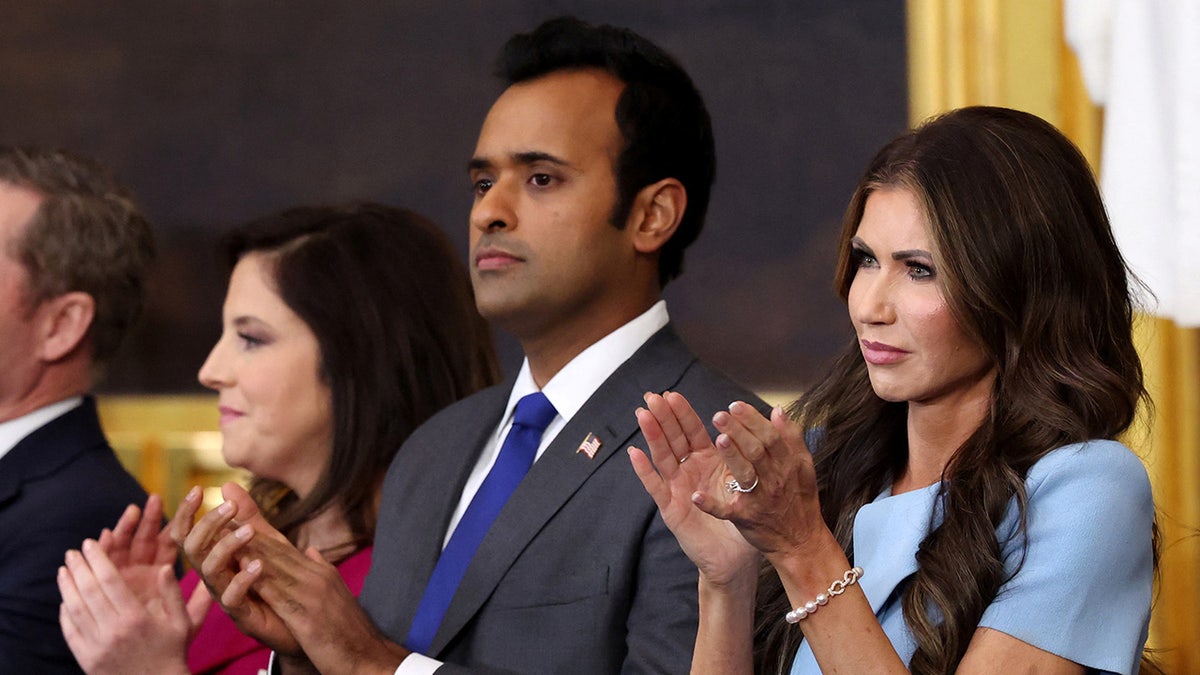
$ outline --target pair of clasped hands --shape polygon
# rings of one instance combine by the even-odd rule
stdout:
[[[69,551],[57,579],[64,601],[59,614],[64,636],[88,673],[125,672],[127,663],[158,664],[157,673],[188,672],[180,660],[215,599],[241,630],[276,651],[284,659],[294,657],[317,666],[324,647],[333,647],[334,636],[327,634],[334,625],[351,630],[364,623],[369,636],[378,634],[334,567],[313,547],[301,552],[263,518],[249,494],[237,483],[227,483],[221,490],[226,501],[193,523],[201,502],[201,489],[195,486],[180,505],[173,519],[163,528],[162,500],[156,495],[149,497],[144,511],[131,504],[112,530],[104,530],[97,540],[86,540],[79,551]],[[204,581],[185,604],[172,568],[180,551]],[[304,638],[307,651],[302,651],[296,636]]]
[[[761,554],[773,563],[783,557],[799,554],[819,535],[832,538],[821,517],[812,457],[805,442],[802,429],[777,405],[767,418],[745,402],[735,402],[711,418],[718,435],[712,440],[701,420],[684,396],[674,391],[660,395],[648,393],[644,398],[646,405],[635,413],[647,444],[647,455],[631,447],[629,453],[633,467],[687,556],[698,566],[703,581],[718,586],[755,580]],[[741,489],[732,490],[731,481]]]

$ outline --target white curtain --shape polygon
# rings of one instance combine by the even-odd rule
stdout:
[[[1150,287],[1158,302],[1147,301],[1143,309],[1186,327],[1200,326],[1200,0],[1064,0],[1064,22],[1067,40],[1078,56],[1090,97],[1105,108],[1101,166],[1101,184],[1119,245],[1135,273]]]

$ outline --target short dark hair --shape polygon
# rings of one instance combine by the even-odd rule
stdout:
[[[109,170],[93,160],[64,151],[27,147],[0,147],[0,180],[33,191],[43,200],[9,254],[23,265],[29,277],[24,299],[28,308],[75,290],[89,294],[95,302],[95,315],[88,329],[93,363],[102,364],[115,353],[132,325],[138,320],[145,306],[145,281],[156,251],[152,229],[126,188],[119,184]]]
[[[310,493],[301,499],[278,482],[255,478],[251,491],[273,525],[293,539],[298,527],[334,503],[347,515],[357,548],[372,542],[375,524],[374,495],[395,453],[411,432],[441,408],[497,381],[499,373],[488,326],[477,313],[466,269],[441,231],[428,220],[412,211],[370,203],[343,206],[294,208],[250,222],[227,235],[222,246],[230,268],[246,254],[261,253],[278,295],[314,333],[319,347],[320,376],[331,390],[334,432],[330,463]]]
[[[501,50],[496,74],[510,85],[532,80],[557,71],[581,68],[601,68],[625,84],[615,110],[616,122],[625,143],[614,167],[618,188],[618,199],[612,215],[614,226],[623,227],[639,189],[671,176],[682,183],[688,196],[687,207],[677,230],[659,253],[659,283],[663,286],[682,272],[684,250],[697,238],[703,226],[715,173],[716,155],[710,118],[700,93],[679,63],[654,43],[628,29],[606,25],[594,26],[571,16],[548,20],[530,32],[511,37]]]

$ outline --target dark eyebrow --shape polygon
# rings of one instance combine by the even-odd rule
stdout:
[[[520,152],[513,155],[514,161],[519,164],[527,165],[542,162],[553,164],[564,167],[569,167],[572,165],[564,159],[544,152],[536,151],[530,151],[526,152]]]
[[[257,317],[250,315],[240,315],[233,319],[232,323],[236,328],[241,329],[248,326],[259,325],[266,325],[263,321]]]
[[[915,258],[924,259],[932,261],[932,255],[927,251],[917,249],[894,251],[890,257],[894,260],[901,261]],[[876,256],[872,249],[859,237],[855,236],[850,241],[851,247],[875,258]]]
[[[870,247],[861,239],[855,235],[850,241],[852,248],[863,252],[874,257],[874,254]]]
[[[540,162],[552,164],[566,168],[573,168],[570,162],[549,153],[538,151],[525,151],[511,154],[512,161],[519,165],[526,166]],[[468,161],[468,171],[474,171],[492,168],[494,164],[491,160],[480,157],[475,157]]]

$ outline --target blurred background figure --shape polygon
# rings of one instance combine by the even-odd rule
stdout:
[[[105,169],[90,160],[57,151],[0,147],[0,672],[78,672],[57,625],[59,599],[53,576],[66,550],[116,520],[130,501],[141,501],[146,496],[136,480],[123,469],[103,435],[90,389],[144,307],[144,281],[155,252],[151,228],[125,189]]]
[[[415,213],[370,203],[342,208],[297,208],[254,221],[228,235],[223,249],[233,268],[223,312],[223,332],[199,373],[200,382],[218,392],[224,460],[252,472],[251,493],[268,520],[298,547],[314,547],[338,567],[345,582],[356,595],[369,568],[381,481],[397,449],[414,429],[440,408],[495,381],[498,373],[488,329],[476,311],[465,268],[439,229]],[[68,556],[68,572],[60,579],[64,600],[62,630],[87,672],[180,672],[185,667],[193,672],[254,673],[266,667],[269,651],[240,632],[219,608],[210,606],[194,572],[183,578],[182,591],[192,598],[190,620],[167,568],[175,559],[175,546],[159,534],[162,503],[152,498],[143,514],[131,508],[116,529]],[[183,507],[194,510],[199,505],[200,490],[188,494]]]

